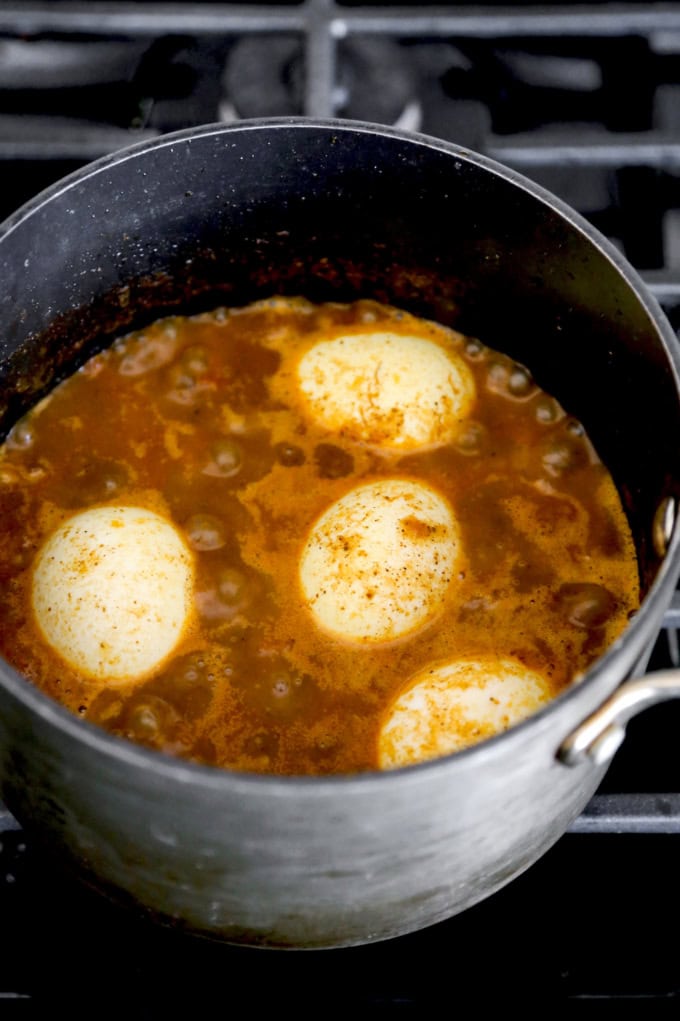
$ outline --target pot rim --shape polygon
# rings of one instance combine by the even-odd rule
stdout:
[[[680,522],[676,519],[668,548],[654,580],[635,615],[621,636],[597,659],[590,669],[579,679],[535,713],[506,731],[459,752],[387,771],[315,776],[259,774],[201,765],[134,744],[80,718],[33,685],[0,656],[0,683],[19,703],[72,740],[89,746],[98,755],[151,772],[171,782],[198,784],[209,789],[259,788],[281,793],[299,787],[320,792],[332,788],[368,790],[372,785],[393,783],[408,775],[416,779],[494,754],[573,705],[585,690],[601,689],[601,702],[625,679],[606,687],[606,678],[626,645],[637,643],[641,649],[659,624],[680,576]],[[0,242],[43,207],[73,187],[107,170],[156,150],[206,137],[255,131],[308,130],[383,136],[426,149],[433,149],[499,177],[549,207],[592,244],[613,265],[648,314],[661,337],[672,370],[680,402],[680,343],[659,303],[648,290],[642,278],[618,249],[580,214],[548,190],[500,162],[452,142],[429,135],[360,120],[295,116],[245,119],[227,124],[210,123],[167,133],[126,146],[82,166],[35,195],[0,223]]]

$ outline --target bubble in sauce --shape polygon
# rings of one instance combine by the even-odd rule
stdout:
[[[203,552],[215,550],[222,548],[226,542],[225,528],[222,522],[215,516],[202,513],[198,513],[191,516],[185,524],[184,528],[188,542],[193,549],[199,552]]]

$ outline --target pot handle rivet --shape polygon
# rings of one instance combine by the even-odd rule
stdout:
[[[671,539],[676,517],[676,503],[674,498],[669,496],[664,498],[658,506],[653,519],[652,528],[652,538],[655,551],[660,558],[665,556]]]

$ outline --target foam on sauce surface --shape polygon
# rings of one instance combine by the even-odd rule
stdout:
[[[222,768],[285,774],[351,772],[390,767],[457,750],[512,725],[572,683],[623,630],[639,599],[636,553],[615,486],[578,422],[536,386],[527,370],[476,340],[371,301],[315,306],[302,299],[272,299],[239,309],[162,320],[94,357],[14,427],[0,451],[0,650],[30,681],[89,721],[149,747]],[[164,537],[106,546],[121,570],[112,591],[97,577],[84,600],[74,581],[56,584],[69,557],[57,540],[110,512],[147,517]],[[107,644],[134,615],[145,577],[159,602],[135,639],[148,654],[116,671],[80,639],[91,613],[108,619],[95,640]],[[164,549],[175,567],[161,579],[152,573]],[[62,632],[45,623],[54,613],[63,624]]]

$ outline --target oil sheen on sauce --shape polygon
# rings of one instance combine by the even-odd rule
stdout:
[[[571,685],[624,629],[640,598],[635,549],[615,485],[580,424],[534,382],[526,369],[477,340],[372,301],[315,305],[303,299],[275,298],[248,306],[159,321],[95,356],[14,426],[0,451],[0,650],[29,680],[82,718],[124,739],[203,764],[264,774],[321,774],[386,769],[453,752],[510,727]]]

